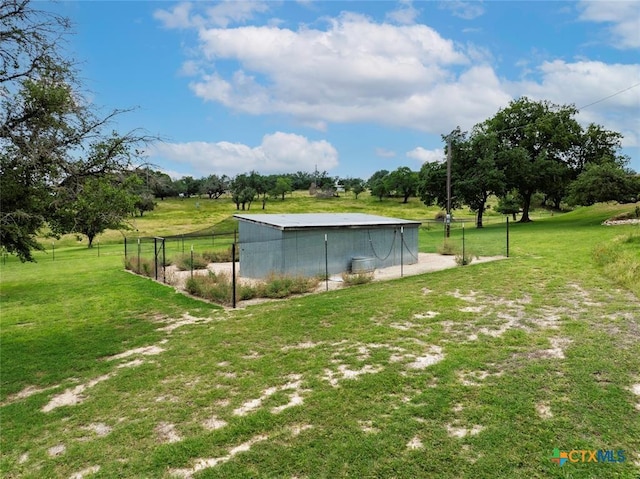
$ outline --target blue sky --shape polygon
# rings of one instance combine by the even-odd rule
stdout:
[[[69,38],[67,49],[80,62],[79,68],[90,99],[104,109],[136,107],[113,125],[122,131],[140,127],[165,139],[148,150],[148,161],[175,178],[183,176],[233,175],[254,170],[265,174],[326,169],[331,176],[369,178],[376,170],[408,166],[417,171],[423,162],[443,158],[442,136],[459,125],[466,131],[508,105],[510,100],[523,96],[581,108],[578,120],[585,125],[592,122],[624,134],[623,152],[631,158],[630,167],[640,172],[640,2],[606,1],[589,2],[339,1],[295,1],[241,2],[65,1],[49,6],[73,21],[75,34]]]

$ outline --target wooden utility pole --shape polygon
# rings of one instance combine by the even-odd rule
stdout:
[[[447,194],[447,204],[445,221],[446,225],[446,238],[450,237],[451,210],[451,170],[452,156],[451,139],[449,135],[447,138],[447,178],[446,182]]]

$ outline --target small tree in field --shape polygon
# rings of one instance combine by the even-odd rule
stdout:
[[[358,179],[353,182],[352,186],[352,190],[355,196],[355,199],[358,199],[359,194],[360,194],[365,191],[365,183],[362,179]]]
[[[284,201],[286,194],[292,191],[292,180],[286,177],[282,176],[277,178],[274,186],[271,192],[272,196],[281,196],[281,199]]]
[[[144,212],[149,211],[154,211],[156,204],[154,198],[152,194],[147,192],[143,192],[143,193],[136,195],[134,206],[139,213],[141,218],[143,216]]]
[[[74,200],[65,202],[64,207],[58,209],[51,221],[52,230],[56,233],[76,233],[85,235],[88,239],[88,247],[92,248],[94,237],[108,229],[120,229],[128,227],[124,219],[134,212],[137,196],[131,193],[127,182],[133,180],[133,177],[124,184],[113,178],[109,178],[90,178],[80,186]]]
[[[415,195],[418,187],[418,174],[414,172],[408,167],[400,167],[387,175],[386,180],[385,180],[390,191],[394,191],[398,195],[403,197],[403,203],[407,203],[409,197]]]
[[[514,221],[516,220],[516,216],[521,210],[521,202],[517,195],[512,193],[510,193],[499,199],[498,205],[494,208],[498,212],[507,215],[512,215]]]

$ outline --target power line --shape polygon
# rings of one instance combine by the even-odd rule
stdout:
[[[577,110],[577,113],[584,109],[607,100],[639,86],[640,86],[640,82],[639,82],[605,97],[599,99],[593,102],[575,109]],[[525,127],[532,122],[527,122],[527,123],[504,129],[496,132],[491,133],[495,135],[502,133],[518,130]]]
[[[610,95],[588,104],[578,108],[576,109],[579,111],[586,108],[604,101],[630,90],[638,86],[640,86],[640,82],[639,82],[624,89]]]

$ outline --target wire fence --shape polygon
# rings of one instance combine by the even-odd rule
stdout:
[[[162,237],[148,237],[124,238],[124,251],[126,268],[141,274],[166,282],[166,267],[172,264],[183,270],[188,269],[192,271],[210,262],[231,261],[231,248],[237,241],[237,231],[223,232],[199,234],[187,234]]]
[[[422,220],[420,228],[396,228],[383,231],[363,229],[357,233],[337,230],[301,232],[284,237],[264,238],[239,238],[236,231],[187,234],[162,237],[125,238],[124,245],[127,268],[166,283],[166,268],[171,265],[183,270],[206,269],[208,263],[240,261],[240,275],[249,278],[263,278],[269,275],[310,276],[326,278],[330,275],[343,272],[363,272],[395,265],[410,265],[419,261],[418,252],[455,255],[461,264],[468,264],[474,257],[491,256],[509,256],[509,221],[506,216],[486,223],[483,228],[476,228],[473,222],[454,221],[449,224],[432,220]],[[232,245],[237,246],[232,254]]]
[[[510,256],[510,221],[508,217],[499,217],[484,222],[483,228],[477,228],[474,221],[453,221],[448,225],[442,221],[438,222],[431,220],[423,222],[420,240],[420,250],[424,252],[461,255],[472,257],[489,256]]]

